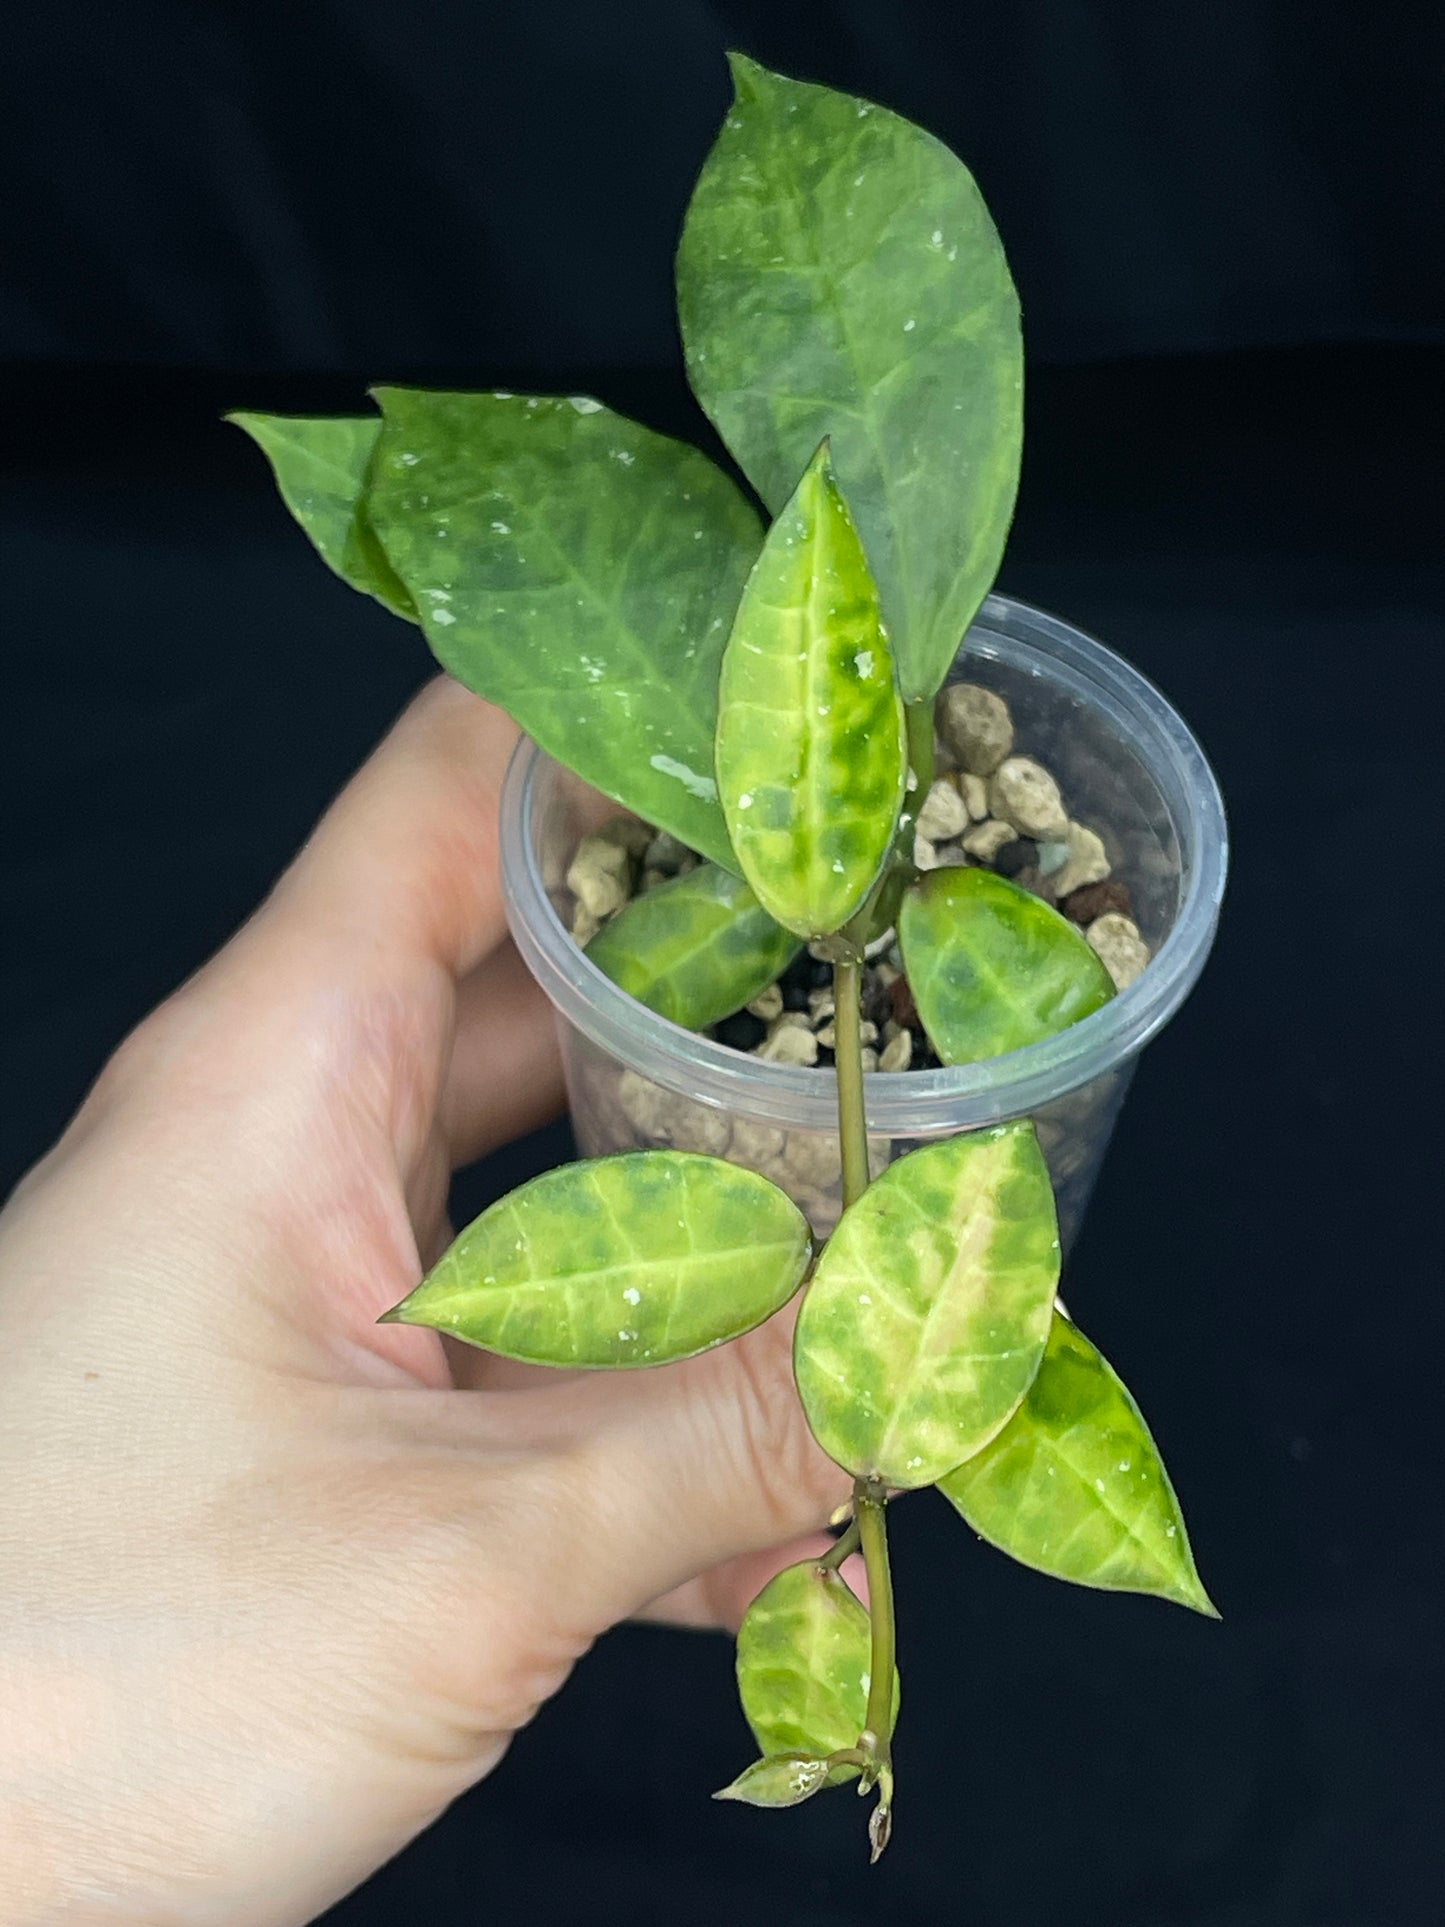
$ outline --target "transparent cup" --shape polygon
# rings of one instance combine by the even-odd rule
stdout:
[[[1198,742],[1162,695],[1126,662],[1078,630],[1027,605],[991,595],[966,636],[950,678],[986,685],[1007,700],[1015,720],[1016,753],[1034,755],[1056,776],[1071,816],[1101,833],[1115,875],[1127,883],[1152,960],[1139,978],[1104,1007],[1052,1039],[967,1067],[871,1074],[864,1081],[874,1171],[920,1144],[1023,1116],[1033,1118],[1052,1173],[1065,1251],[1077,1231],[1140,1050],[1177,1011],[1200,974],[1214,938],[1227,866],[1226,826],[1218,787]],[[565,875],[578,840],[598,820],[597,794],[525,740],[513,755],[501,802],[501,863],[508,918],[517,947],[556,1011],[575,1136],[583,1156],[662,1145],[712,1152],[763,1172],[795,1197],[821,1237],[832,1228],[841,1206],[833,1072],[760,1060],[678,1027],[634,1001],[593,966],[568,933]]]

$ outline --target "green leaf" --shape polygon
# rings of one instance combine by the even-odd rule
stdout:
[[[781,974],[799,951],[799,943],[762,908],[747,884],[716,865],[704,864],[633,899],[590,940],[586,954],[607,976],[645,1006],[684,1028],[698,1029],[741,1008]]]
[[[368,497],[370,515],[388,556],[415,599],[432,652],[460,682],[502,707],[547,751],[615,800],[723,864],[736,869],[717,801],[712,759],[719,661],[739,595],[761,539],[757,518],[734,485],[695,450],[628,421],[586,397],[548,398],[376,389],[385,420]]]
[[[822,1449],[847,1471],[902,1489],[931,1484],[982,1448],[1007,1422],[1033,1381],[1048,1335],[1060,1255],[1050,1178],[1031,1125],[1022,1120],[925,1146],[894,1162],[843,1215],[820,1259],[800,1312],[795,1339],[795,1376],[809,1422]]]
[[[1098,1009],[1116,994],[1107,970],[1080,930],[1055,910],[1021,887],[987,869],[954,867],[930,871],[904,896],[898,927],[905,970],[923,1025],[943,1064],[960,1065],[995,1057],[1050,1037]]]
[[[833,1771],[828,1760],[795,1752],[760,1760],[750,1766],[733,1782],[713,1795],[716,1800],[733,1801],[766,1808],[781,1808],[799,1805],[828,1784]]]
[[[905,787],[905,742],[903,708],[867,562],[823,444],[770,531],[742,598],[722,662],[716,754],[717,777],[727,827],[744,874],[764,906],[781,924],[807,938],[839,931],[865,900],[888,854]]]
[[[252,437],[270,461],[281,497],[327,564],[350,585],[376,598],[393,612],[415,623],[418,614],[406,589],[389,564],[367,517],[364,501],[368,470],[381,426],[379,417],[284,417],[237,410],[225,417]]]
[[[789,495],[819,439],[832,436],[834,460],[879,586],[905,698],[929,698],[937,691],[998,568],[1013,508],[1021,447],[1022,361],[1018,303],[996,231],[968,169],[936,139],[897,115],[844,93],[790,80],[733,54],[736,98],[703,169],[687,215],[677,265],[679,311],[691,385],[752,483],[775,513]]]
[[[872,1641],[868,1613],[839,1574],[810,1561],[782,1570],[751,1604],[737,1638],[737,1678],[743,1710],[761,1751],[766,1755],[793,1753],[826,1755],[855,1746],[865,1725]],[[832,1770],[836,1783],[856,1777],[856,1767],[838,1766]]]
[[[810,1255],[810,1232],[798,1207],[767,1179],[717,1158],[669,1149],[623,1154],[565,1166],[534,1179],[492,1206],[462,1232],[435,1267],[385,1321],[429,1326],[506,1357],[557,1366],[628,1367],[657,1365],[713,1348],[765,1321],[796,1292]]]
[[[1155,1594],[1217,1618],[1195,1568],[1179,1504],[1148,1428],[1129,1392],[1100,1353],[1064,1316],[1056,1311],[1043,1363],[1021,1407],[985,1449],[939,1481],[940,1489],[977,1533],[1014,1558],[1045,1573],[1094,1588]]]

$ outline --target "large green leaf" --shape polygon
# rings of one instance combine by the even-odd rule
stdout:
[[[1108,972],[1079,929],[1032,893],[987,869],[952,867],[930,871],[903,896],[898,933],[909,984],[923,1025],[943,1064],[960,1065],[995,1057],[1054,1035],[1102,1006],[1116,994]]]
[[[751,1605],[739,1631],[736,1662],[740,1701],[758,1746],[765,1755],[796,1753],[824,1755],[855,1746],[865,1725],[872,1637],[867,1612],[838,1573],[811,1562],[788,1567],[776,1576]],[[833,1769],[837,1781],[855,1777],[857,1768],[842,1766]]]
[[[991,1443],[940,1481],[940,1488],[976,1532],[1023,1563],[1050,1575],[1092,1587],[1155,1594],[1217,1618],[1196,1570],[1178,1501],[1144,1419],[1126,1388],[1100,1353],[1062,1314],[1056,1312],[1044,1360],[1022,1405]]]
[[[350,585],[375,597],[393,612],[415,622],[418,614],[406,589],[392,569],[367,518],[363,499],[369,467],[381,426],[378,416],[306,418],[237,411],[225,417],[250,435],[269,459],[283,501],[309,536],[324,561]]]
[[[739,1009],[782,974],[799,950],[799,942],[762,908],[748,885],[716,864],[704,864],[689,873],[673,878],[630,902],[597,933],[587,946],[587,955],[612,980],[645,1006],[685,1028],[698,1029]]]
[[[647,430],[589,399],[375,390],[385,418],[368,499],[369,514],[391,562],[412,593],[431,649],[458,680],[507,710],[541,746],[611,797],[730,868],[736,868],[715,795],[713,747],[719,662],[740,592],[761,540],[757,518],[736,487],[696,450]]]
[[[787,498],[820,438],[831,435],[836,466],[878,581],[907,699],[933,696],[996,573],[1012,513],[1021,447],[1022,365],[1018,303],[996,231],[970,173],[938,140],[887,110],[828,88],[792,81],[733,55],[736,98],[702,171],[687,216],[677,263],[679,310],[692,387],[759,493],[775,512]]]
[[[1029,1389],[1047,1339],[1061,1256],[1048,1172],[1030,1124],[1023,1120],[925,1146],[894,1162],[843,1215],[821,1257],[801,1308],[795,1339],[795,1373],[808,1420],[821,1447],[845,1469],[901,1489],[931,1484],[984,1446],[1006,1423]]]
[[[710,1349],[763,1322],[794,1294],[807,1266],[811,1235],[797,1207],[769,1180],[717,1158],[661,1149],[574,1163],[543,1174],[495,1204],[463,1231],[432,1271],[385,1320],[432,1327],[504,1356],[546,1365],[608,1367],[652,1366]]]
[[[833,934],[860,908],[888,853],[905,789],[905,729],[892,658],[867,562],[823,444],[773,526],[744,592],[722,662],[716,752],[718,785],[733,849],[758,899],[779,923],[805,937]]]

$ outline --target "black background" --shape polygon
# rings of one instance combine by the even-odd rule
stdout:
[[[1444,271],[1440,209],[1441,7],[1013,0],[989,4],[472,4],[441,0],[225,5],[52,3],[6,17],[0,139],[7,189],[0,233],[3,956],[0,1164],[6,1184],[47,1144],[123,1031],[235,927],[429,666],[416,635],[328,577],[274,499],[257,453],[216,420],[222,407],[349,408],[369,378],[588,389],[662,428],[704,434],[681,380],[670,309],[670,251],[690,183],[727,99],[723,47],[870,94],[932,126],[974,165],[1011,249],[1032,346],[1026,479],[1001,585],[1100,634],[1163,685],[1206,742],[1231,812],[1236,864],[1216,955],[1189,1006],[1144,1058],[1069,1276],[1069,1302],[1142,1399],[1179,1485],[1222,1627],[1155,1604],[1050,1585],[978,1546],[926,1495],[896,1508],[905,1694],[898,1837],[876,1873],[862,1869],[860,1811],[842,1795],[780,1817],[708,1804],[747,1754],[724,1642],[626,1628],[603,1642],[492,1779],[327,1922],[603,1921],[731,1927],[744,1916],[826,1927],[936,1919],[979,1927],[1412,1927],[1445,1917],[1437,1096],[1445,842],[1439,749]],[[560,1128],[460,1181],[459,1211],[566,1152]]]

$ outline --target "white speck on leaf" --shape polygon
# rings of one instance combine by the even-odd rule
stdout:
[[[432,610],[432,618],[435,623],[444,626],[452,626],[456,621],[456,615],[446,608],[438,606]]]
[[[936,247],[942,244],[942,230],[936,229],[932,231],[931,240],[931,244]]]
[[[573,409],[581,415],[587,415],[601,411],[602,404],[593,398],[585,396],[570,396],[568,400]]]
[[[909,318],[903,325],[903,332],[909,332],[913,331],[916,325],[915,319]]]
[[[737,799],[737,809],[746,809],[751,807],[754,800],[752,794],[748,792],[744,792],[739,795]]]
[[[854,665],[856,672],[860,678],[865,679],[871,677],[874,671],[875,663],[873,651],[865,649],[856,653],[854,657]]]
[[[495,532],[499,534],[505,535],[510,533],[510,526],[503,521],[495,520],[491,523],[491,529]]]
[[[690,794],[702,800],[715,801],[717,797],[716,783],[710,778],[699,774],[675,759],[661,754],[655,754],[649,760],[650,766],[661,773],[681,782]]]
[[[399,459],[405,466],[411,467],[416,465],[419,460],[418,455],[413,452],[408,451],[400,454]]]
[[[635,1287],[627,1287],[622,1294],[624,1300],[631,1305],[639,1305],[641,1295],[639,1290]]]
[[[1094,1482],[1096,1491],[1102,1494],[1106,1489],[1104,1480],[1097,1478]]]

